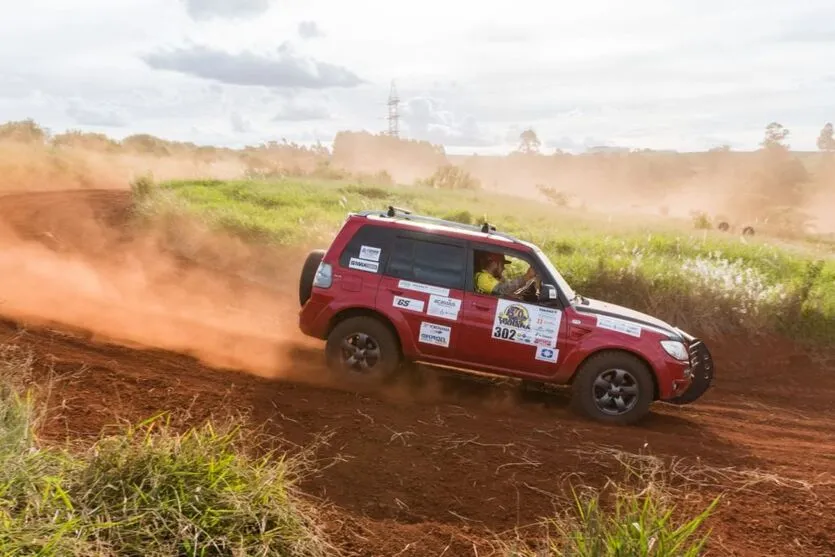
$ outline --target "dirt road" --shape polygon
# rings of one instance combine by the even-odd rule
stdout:
[[[0,197],[0,314],[0,342],[16,341],[32,347],[40,357],[41,375],[51,366],[60,379],[53,402],[60,406],[46,426],[47,437],[86,438],[120,419],[137,420],[165,409],[193,422],[229,410],[246,411],[272,435],[302,445],[325,433],[328,437],[319,454],[332,465],[304,485],[307,493],[334,503],[332,530],[337,539],[360,555],[457,555],[490,554],[481,536],[525,527],[566,504],[569,483],[599,486],[623,474],[612,449],[657,456],[667,463],[681,461],[669,476],[682,493],[681,505],[696,509],[728,490],[713,520],[712,555],[835,555],[835,418],[831,411],[835,381],[835,349],[815,355],[780,339],[713,339],[718,374],[715,388],[698,405],[682,408],[658,405],[648,422],[632,428],[601,427],[571,415],[563,396],[518,396],[514,391],[485,385],[464,389],[461,382],[442,376],[420,392],[397,391],[359,394],[321,385],[319,344],[302,339],[295,330],[295,267],[272,289],[247,285],[227,274],[195,267],[164,254],[156,244],[125,228],[130,200],[126,191],[81,191]]]

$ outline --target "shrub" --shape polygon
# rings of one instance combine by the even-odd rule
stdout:
[[[321,556],[338,554],[322,536],[312,508],[299,496],[295,484],[308,467],[306,453],[291,455],[269,451],[257,457],[252,455],[251,435],[232,420],[217,427],[210,422],[177,434],[162,415],[101,439],[83,453],[40,444],[34,432],[38,416],[33,390],[20,391],[31,371],[32,358],[13,347],[1,347],[0,358],[0,555],[229,555]]]
[[[437,189],[462,190],[481,190],[481,183],[467,172],[461,168],[453,165],[446,165],[437,169],[433,175],[426,179],[417,181],[417,185]]]
[[[568,204],[568,196],[563,192],[557,191],[555,188],[538,184],[536,189],[551,202],[561,207],[566,207]]]
[[[719,504],[720,497],[716,497],[704,508],[694,516],[688,512],[681,512],[676,504],[680,499],[680,491],[674,488],[662,462],[656,456],[604,451],[599,456],[608,453],[614,456],[623,468],[624,477],[618,482],[610,480],[601,491],[585,486],[572,489],[573,507],[543,521],[546,530],[534,553],[527,543],[511,548],[504,542],[504,557],[624,557],[628,556],[665,557],[696,557],[701,555],[710,537],[710,531],[700,532]]]
[[[155,188],[155,184],[153,178],[149,175],[143,175],[131,181],[131,189],[134,199],[139,200],[143,200],[149,197],[153,192]]]
[[[705,212],[692,212],[691,215],[694,227],[695,228],[701,230],[708,230],[712,228],[712,225],[710,219]]]
[[[101,439],[84,457],[85,465],[73,476],[72,495],[87,521],[104,523],[109,526],[97,528],[95,536],[122,553],[206,554],[325,555],[324,546],[316,534],[316,527],[305,515],[306,510],[297,498],[294,487],[299,463],[283,455],[268,454],[258,458],[247,457],[240,446],[246,438],[240,427],[231,424],[216,428],[210,423],[178,435],[158,416],[122,434]]]
[[[382,188],[373,186],[353,185],[349,185],[349,186],[342,188],[341,191],[348,194],[356,194],[369,199],[387,199],[391,196],[390,192]]]

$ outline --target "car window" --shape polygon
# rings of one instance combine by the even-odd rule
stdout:
[[[465,247],[409,238],[400,238],[395,241],[385,274],[398,278],[454,289],[463,289],[465,284],[466,256]]]
[[[389,255],[392,235],[392,231],[386,228],[372,225],[365,225],[355,233],[340,255],[339,265],[343,267],[356,268],[377,273],[380,266],[384,264]]]

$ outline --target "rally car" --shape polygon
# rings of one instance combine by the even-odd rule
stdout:
[[[301,273],[299,327],[304,334],[326,341],[325,354],[330,369],[375,381],[399,372],[408,363],[514,378],[531,383],[571,386],[573,407],[584,415],[606,423],[633,424],[645,417],[654,401],[686,405],[699,399],[710,387],[715,369],[706,343],[676,327],[644,313],[586,297],[574,290],[538,246],[497,231],[495,225],[466,225],[390,207],[386,210],[350,213],[329,248],[309,253]],[[487,292],[476,289],[476,275],[488,266],[497,283],[513,270],[531,269],[517,289]],[[484,263],[497,256],[502,260],[499,266]]]

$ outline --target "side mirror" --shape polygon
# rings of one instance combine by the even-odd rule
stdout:
[[[557,291],[554,285],[542,283],[540,291],[540,301],[550,301],[557,300]]]

